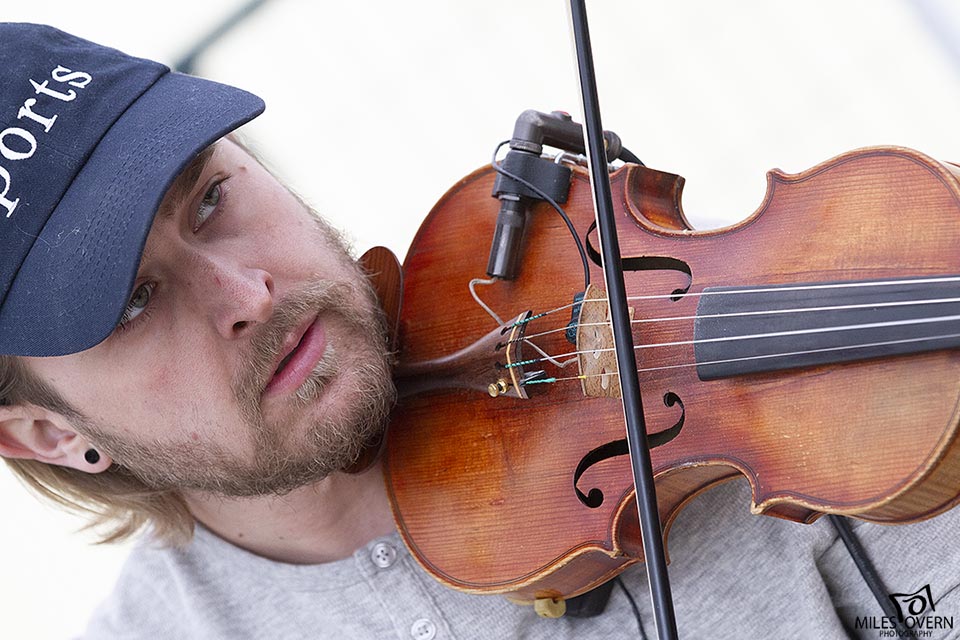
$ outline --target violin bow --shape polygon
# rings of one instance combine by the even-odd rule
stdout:
[[[658,637],[662,640],[678,639],[674,610],[668,576],[652,466],[639,387],[637,368],[611,193],[587,18],[585,0],[570,0],[570,11],[574,34],[584,116],[584,131],[592,191],[600,240],[605,282],[608,296],[625,418],[627,440],[636,492],[645,563]]]

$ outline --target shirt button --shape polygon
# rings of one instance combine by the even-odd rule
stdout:
[[[414,622],[410,631],[411,637],[415,640],[432,640],[436,635],[437,627],[430,619],[422,618]]]
[[[381,569],[385,569],[391,566],[397,560],[397,553],[395,547],[390,544],[381,542],[376,544],[373,548],[371,553],[371,557],[374,564]]]

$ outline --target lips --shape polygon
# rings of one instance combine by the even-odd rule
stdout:
[[[274,374],[264,389],[264,395],[281,394],[296,390],[304,383],[326,351],[326,341],[323,326],[315,316],[290,333],[285,340]]]

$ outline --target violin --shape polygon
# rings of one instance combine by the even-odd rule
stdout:
[[[960,447],[957,442],[960,365],[960,168],[902,147],[878,147],[845,153],[794,176],[772,169],[762,205],[742,222],[717,230],[694,231],[681,208],[683,177],[628,163],[610,173],[652,463],[665,538],[679,511],[700,492],[742,475],[752,486],[752,512],[808,523],[825,514],[842,514],[885,525],[918,521],[948,510],[960,500]],[[590,284],[584,288],[583,261],[564,223],[546,203],[536,204],[528,216],[516,278],[486,280],[487,256],[471,248],[492,234],[500,205],[491,195],[497,173],[488,166],[454,184],[423,221],[400,270],[386,250],[366,256],[399,349],[395,377],[401,398],[388,430],[384,457],[387,488],[401,537],[424,569],[449,587],[475,593],[501,593],[519,602],[569,598],[590,590],[644,559],[627,450],[601,272],[590,235],[593,212],[588,173],[573,160],[560,158],[572,171],[565,210],[577,235],[588,246]]]

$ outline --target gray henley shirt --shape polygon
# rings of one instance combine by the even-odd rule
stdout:
[[[374,639],[419,640],[617,638],[642,638],[637,619],[621,587],[615,587],[605,612],[595,618],[540,619],[530,607],[514,605],[500,596],[472,596],[445,588],[423,572],[395,534],[371,542],[344,560],[320,565],[289,565],[259,557],[232,545],[198,525],[194,541],[185,549],[158,548],[142,542],[132,553],[112,596],[95,612],[84,638],[94,639]],[[808,526],[749,514],[749,488],[744,480],[718,487],[692,501],[676,520],[669,537],[670,575],[681,639],[772,639],[897,638],[830,524],[825,519]],[[909,623],[923,631],[922,638],[960,638],[960,556],[955,538],[960,508],[934,519],[913,525],[883,526],[853,522],[889,591],[911,595],[928,585],[933,601]],[[622,582],[636,602],[647,639],[657,638],[642,565],[625,571]]]

